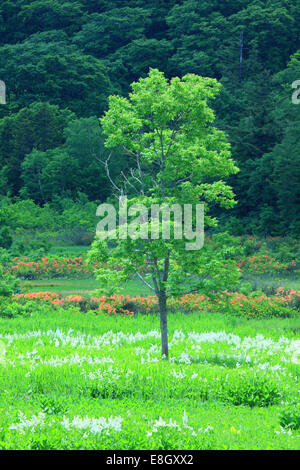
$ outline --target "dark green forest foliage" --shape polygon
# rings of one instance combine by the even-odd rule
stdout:
[[[239,203],[221,223],[237,235],[244,232],[274,235],[297,235],[300,231],[299,203],[300,199],[300,107],[292,103],[292,83],[300,78],[300,0],[154,0],[150,1],[92,0],[64,1],[60,0],[2,0],[0,7],[0,77],[7,85],[7,105],[0,105],[0,195],[31,200],[40,205],[49,204],[61,197],[75,200],[85,194],[90,201],[104,201],[110,194],[110,186],[100,161],[105,151],[98,119],[105,111],[109,94],[127,94],[131,82],[148,73],[149,67],[159,68],[169,77],[192,73],[217,78],[223,85],[221,94],[212,105],[215,109],[218,127],[226,131],[232,144],[232,153],[241,171],[230,179]],[[116,175],[120,172],[123,158],[120,152],[120,168],[113,168]]]

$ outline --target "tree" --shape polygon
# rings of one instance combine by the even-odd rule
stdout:
[[[0,47],[0,62],[1,80],[8,84],[7,91],[9,100],[12,93],[19,107],[27,106],[35,101],[47,101],[53,104],[66,108],[68,107],[77,114],[83,116],[88,116],[97,114],[105,109],[107,95],[110,91],[110,83],[105,66],[101,61],[92,56],[85,54],[74,45],[70,41],[66,33],[62,31],[46,31],[32,35],[21,43]]]
[[[31,153],[34,148],[42,152],[54,148],[63,144],[64,140],[63,132],[68,123],[75,117],[73,113],[66,109],[61,109],[57,106],[46,103],[39,102],[33,103],[28,107],[21,110],[17,113],[6,117],[0,120],[0,164],[4,170],[2,178],[7,181],[6,191],[11,191],[13,195],[17,194],[21,187],[21,181],[20,177],[21,169],[21,165],[26,155]]]
[[[288,233],[296,236],[299,234],[300,226],[299,203],[300,205],[300,162],[299,157],[300,145],[299,130],[296,126],[288,129],[281,143],[276,145],[270,154],[266,154],[261,161],[261,168],[257,169],[262,173],[262,169],[265,168],[265,173],[269,172],[264,181],[264,183],[269,194],[269,198],[273,196],[272,203],[266,204],[269,209],[273,208],[274,213],[271,219],[273,225],[272,232],[285,235]],[[253,174],[253,180],[251,180],[252,186],[254,178]],[[264,223],[265,227],[268,224]]]
[[[45,203],[52,200],[58,194],[62,197],[69,197],[74,198],[78,193],[78,184],[81,178],[79,165],[77,160],[69,156],[65,150],[61,148],[56,148],[42,152],[35,150],[31,153],[27,155],[21,165],[22,171],[22,177],[24,184],[19,194],[25,198],[30,198],[39,203]]]
[[[157,297],[159,305],[163,358],[168,356],[167,311],[167,295],[188,292],[202,288],[215,289],[219,286],[224,286],[225,278],[228,285],[235,281],[238,273],[231,269],[230,250],[221,236],[215,256],[211,257],[213,251],[207,248],[208,258],[201,249],[192,250],[186,246],[187,239],[174,236],[179,224],[175,214],[174,203],[181,207],[185,204],[203,204],[206,226],[216,225],[216,220],[207,214],[209,206],[219,205],[225,208],[231,208],[235,203],[232,189],[222,180],[238,170],[231,158],[229,145],[223,132],[213,127],[214,114],[207,103],[208,99],[213,99],[219,91],[220,85],[216,80],[189,74],[181,79],[177,77],[168,82],[163,73],[151,68],[148,76],[132,84],[132,93],[126,98],[111,96],[109,100],[109,108],[101,120],[104,133],[107,137],[105,143],[108,148],[123,147],[131,160],[131,165],[124,177],[124,186],[114,187],[122,195],[129,194],[128,205],[138,204],[131,215],[141,214],[129,225],[119,223],[115,235],[119,235],[115,246],[112,250],[109,240],[103,238],[94,242],[89,259],[103,262],[97,274],[101,284],[112,288],[134,274],[151,289]],[[151,222],[154,222],[156,234],[154,239],[152,229],[150,238],[150,225],[143,217],[141,203],[146,209],[161,208],[162,203],[172,213],[170,220],[170,237],[160,237],[165,223],[151,213]],[[191,227],[198,243],[201,236],[198,217],[194,213]],[[140,223],[139,229],[134,229],[136,222]],[[114,235],[114,229],[108,235]]]
[[[131,8],[127,6],[123,8],[113,9],[101,14],[96,13],[89,15],[86,22],[83,26],[80,32],[75,35],[73,41],[88,53],[100,58],[112,53],[121,47],[138,38],[144,33],[147,26],[150,22],[149,18],[150,12],[144,9],[138,8]]]
[[[28,4],[23,4],[17,18],[22,24],[18,27],[25,32],[24,37],[34,33],[46,30],[64,29],[69,32],[73,32],[79,29],[79,27],[83,20],[84,15],[81,3],[74,1],[61,2],[57,0],[34,0]]]
[[[86,194],[90,200],[99,200],[104,201],[111,194],[111,188],[104,169],[99,160],[104,159],[104,154],[108,154],[108,150],[104,146],[104,138],[99,125],[99,120],[95,117],[90,117],[71,121],[65,129],[64,133],[66,140],[65,148],[70,157],[77,160],[80,173],[77,183],[78,191]],[[122,158],[121,153],[118,148],[119,159],[117,154],[115,159],[116,163],[113,170],[114,178],[121,170]]]
[[[142,36],[140,38],[132,41],[128,44],[120,48],[114,53],[109,55],[105,60],[106,65],[109,68],[111,80],[116,91],[121,94],[127,94],[130,88],[130,83],[142,76],[146,76],[150,67],[154,68],[159,67],[165,72],[167,71],[169,58],[172,54],[173,48],[171,42],[164,39],[160,40],[154,39],[148,39]]]
[[[9,223],[10,218],[8,213],[6,209],[0,206],[0,250],[4,248],[5,249],[9,249],[12,243],[12,239],[11,234]]]

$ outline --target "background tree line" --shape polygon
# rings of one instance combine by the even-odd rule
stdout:
[[[223,85],[220,96],[211,104],[217,116],[217,126],[228,134],[232,147],[232,155],[241,171],[229,180],[240,202],[221,223],[235,233],[253,233],[275,235],[298,235],[300,231],[300,158],[299,107],[291,104],[292,82],[300,78],[300,0],[223,0],[155,0],[151,1],[91,0],[66,1],[50,0],[3,0],[0,7],[0,77],[7,85],[7,105],[0,107],[0,194],[3,200],[31,199],[39,206],[57,203],[58,198],[77,200],[84,194],[88,201],[103,201],[110,197],[110,186],[100,161],[107,152],[98,119],[106,109],[109,94],[127,95],[130,83],[147,74],[150,67],[159,68],[169,78],[190,73],[217,78]],[[119,163],[114,169],[116,178],[122,169],[121,148]]]

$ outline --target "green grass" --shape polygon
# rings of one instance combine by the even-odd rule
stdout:
[[[246,281],[251,283],[254,290],[259,290],[268,286],[277,288],[278,287],[284,287],[288,289],[293,288],[291,289],[300,290],[300,277],[294,274],[285,277],[283,276],[278,277],[278,274],[277,277],[266,274],[254,275],[245,273],[242,278],[241,283]]]
[[[94,279],[78,279],[70,280],[51,279],[47,280],[21,281],[21,292],[43,292],[48,291],[57,293],[63,295],[77,294],[88,295],[92,294],[95,290],[99,290],[99,283]],[[146,296],[153,295],[153,292],[146,286],[137,280],[133,279],[123,286],[120,293],[132,296]]]
[[[169,316],[170,361],[160,359],[159,316],[117,317],[105,317],[80,313],[75,309],[68,311],[51,309],[47,306],[37,307],[28,318],[0,319],[0,339],[7,350],[0,366],[0,449],[278,449],[298,449],[300,444],[299,431],[280,428],[280,414],[298,402],[299,365],[292,361],[299,336],[299,321],[295,319],[249,320],[209,314],[184,315],[179,313]]]
[[[51,255],[60,255],[69,257],[76,256],[82,256],[86,254],[89,250],[90,246],[67,245],[52,245],[49,251],[50,256]]]
[[[62,279],[50,279],[46,280],[21,281],[21,292],[43,292],[48,291],[55,292],[62,295],[80,294],[85,295],[90,295],[97,290],[101,292],[99,288],[99,283],[94,279],[72,279],[68,280]],[[300,281],[287,278],[279,280],[269,277],[265,275],[265,276],[247,278],[255,288],[255,290],[259,290],[268,286],[291,288],[300,290]],[[132,297],[139,296],[146,296],[153,295],[153,292],[138,279],[132,279],[122,287],[120,293],[128,295]],[[245,279],[240,282],[245,282]]]
[[[22,281],[21,286],[21,292],[42,292],[49,291],[58,293],[62,295],[75,294],[75,293],[82,294],[89,294],[96,289],[99,288],[99,285],[95,279],[80,279],[70,280],[50,279],[48,280],[44,280]]]
[[[0,449],[287,449],[300,449],[300,429],[281,428],[282,418],[299,407],[299,353],[300,323],[298,318],[253,320],[214,314],[169,314],[170,361],[160,359],[159,315],[130,317],[108,317],[80,313],[75,308],[68,311],[38,305],[28,318],[0,319]],[[62,295],[75,294],[88,295],[100,287],[95,279],[69,280],[53,279],[41,281],[22,281],[21,291],[52,291]],[[295,278],[276,279],[270,276],[251,277],[258,290],[268,285],[300,289],[300,280]],[[137,280],[132,280],[121,289],[123,294],[148,296],[153,293]],[[88,247],[52,247],[52,253],[73,256],[84,255]]]

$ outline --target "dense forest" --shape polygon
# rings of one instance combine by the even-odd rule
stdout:
[[[111,188],[100,160],[105,152],[99,119],[107,108],[109,94],[127,95],[132,82],[147,75],[149,68],[158,68],[169,78],[192,73],[218,79],[223,86],[220,95],[212,104],[216,117],[216,126],[225,131],[232,145],[232,156],[241,170],[228,181],[234,189],[238,203],[220,222],[236,236],[244,233],[275,236],[298,235],[300,231],[300,147],[299,106],[292,103],[292,83],[300,78],[300,0],[200,0],[134,0],[125,2],[121,0],[2,0],[0,7],[0,78],[7,86],[6,105],[0,105],[0,204],[32,200],[37,206],[57,207],[59,198],[72,201],[102,202],[111,196]],[[112,168],[116,178],[125,163],[120,150],[119,167]]]

